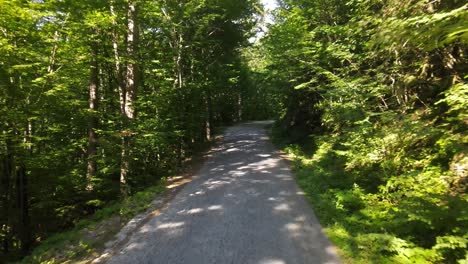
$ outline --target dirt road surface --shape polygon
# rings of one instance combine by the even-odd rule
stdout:
[[[192,182],[186,185],[158,216],[154,217],[133,234],[124,246],[118,250],[116,254],[109,259],[108,263],[206,264],[292,264],[317,263],[330,264],[341,263],[335,249],[324,235],[321,227],[312,210],[292,176],[287,164],[278,154],[270,142],[264,127],[267,122],[252,122],[228,128],[217,146],[209,153],[209,157]]]

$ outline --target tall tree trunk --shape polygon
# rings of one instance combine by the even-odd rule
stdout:
[[[132,133],[129,128],[130,124],[136,117],[136,111],[133,105],[136,99],[138,83],[138,66],[136,62],[137,61],[138,39],[139,35],[137,23],[137,8],[134,0],[128,0],[127,13],[127,51],[128,61],[126,69],[125,84],[124,120],[124,130],[122,133],[122,152],[120,178],[120,188],[121,196],[125,197],[129,194],[128,175],[130,168],[130,158],[132,143]]]
[[[241,91],[239,91],[237,103],[238,109],[238,116],[237,121],[240,122],[242,121],[242,95]]]
[[[23,254],[27,253],[29,251],[31,244],[31,237],[29,213],[28,181],[26,167],[23,161],[19,161],[16,165],[16,185],[17,197],[18,219],[18,232],[20,243],[20,247]],[[25,145],[25,154],[31,156],[32,154],[32,124],[29,119],[26,123],[26,127],[24,131],[23,142]]]
[[[2,160],[2,164],[1,185],[1,203],[2,213],[0,227],[0,231],[2,235],[2,239],[1,243],[3,252],[9,252],[10,230],[10,196],[11,180],[13,177],[13,157],[10,150],[11,143],[8,138],[5,143],[5,154]]]
[[[16,181],[17,197],[17,201],[19,212],[19,237],[21,245],[21,251],[25,254],[29,251],[31,244],[31,235],[30,226],[29,211],[28,182],[25,165],[21,164],[16,170]]]
[[[24,147],[23,157],[13,156],[18,159],[15,163],[16,181],[17,209],[18,207],[18,236],[20,243],[20,248],[23,254],[27,254],[32,244],[30,227],[29,206],[28,183],[28,177],[26,167],[24,160],[27,156],[33,156],[32,138],[33,132],[33,124],[31,119],[27,118],[24,130],[22,134]],[[30,102],[28,97],[26,100],[25,108],[26,116],[30,116],[29,109]],[[23,90],[22,81],[22,77],[18,76],[20,90]],[[20,134],[15,130],[15,135],[20,136]]]
[[[98,124],[98,119],[97,114],[99,97],[98,93],[99,77],[98,63],[97,60],[98,50],[97,43],[93,42],[91,45],[90,74],[89,91],[89,109],[90,113],[88,123],[88,138],[87,161],[87,172],[86,176],[87,180],[87,184],[86,189],[91,192],[93,189],[92,179],[96,176],[97,169],[96,154],[97,154],[98,138],[96,131]]]
[[[116,80],[117,82],[120,101],[120,111],[122,115],[125,115],[125,87],[122,69],[118,43],[119,37],[117,30],[117,23],[115,19],[116,15],[114,9],[114,1],[111,1],[110,6],[110,11],[113,18],[112,23],[114,28],[112,32],[112,43],[114,55],[114,63]]]
[[[173,48],[177,49],[177,53],[174,58],[175,68],[175,75],[174,88],[179,88],[180,90],[183,86],[183,71],[182,67],[183,49],[183,42],[184,40],[182,34],[174,30],[174,41]]]
[[[126,69],[125,88],[125,115],[129,120],[133,120],[136,116],[136,112],[133,104],[136,99],[138,75],[139,74],[138,69],[137,59],[138,41],[139,35],[137,23],[137,13],[136,6],[133,0],[129,0],[128,3],[127,18],[128,16],[127,33],[127,51],[128,61]]]
[[[184,95],[182,89],[184,84],[183,79],[183,67],[182,63],[183,55],[183,35],[175,29],[173,35],[174,41],[173,48],[175,48],[177,52],[174,58],[175,70],[175,75],[174,88],[176,91],[179,106],[185,106]],[[177,169],[181,169],[184,157],[184,137],[180,135],[179,140],[177,148],[177,157],[176,165]],[[179,129],[184,130],[185,119],[184,116],[185,111],[181,110],[178,113],[178,121]]]
[[[206,113],[207,115],[205,127],[206,133],[206,138],[208,141],[211,140],[213,131],[212,129],[213,121],[213,114],[212,103],[211,92],[208,90],[206,93],[206,99],[205,97],[206,103]]]

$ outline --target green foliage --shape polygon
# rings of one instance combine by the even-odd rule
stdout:
[[[339,137],[329,136],[322,136],[315,138],[316,150],[311,156],[304,154],[299,146],[285,148],[295,159],[295,170],[299,184],[305,192],[330,237],[342,251],[342,255],[354,262],[389,263],[436,263],[441,261],[453,263],[464,258],[468,227],[468,198],[465,193],[451,194],[451,186],[447,183],[454,179],[449,171],[441,171],[439,167],[418,168],[418,164],[414,161],[406,165],[412,168],[405,169],[406,173],[398,173],[398,167],[391,173],[384,161],[374,165],[374,156],[361,157],[363,162],[356,164],[354,160],[360,152],[372,154],[372,146],[357,150],[350,147],[343,147],[340,143],[349,141],[353,134],[346,134]],[[374,182],[369,180],[370,177],[381,182],[377,189]],[[396,176],[382,177],[385,172]],[[412,155],[407,152],[399,155],[408,157]],[[432,155],[437,154],[435,149]],[[374,177],[368,174],[375,173]],[[352,161],[353,167],[349,166]]]
[[[136,9],[133,23],[139,30],[130,32],[127,12],[132,1],[36,1],[0,0],[0,116],[0,245],[0,259],[16,260],[53,234],[82,225],[80,219],[107,214],[99,211],[105,205],[122,199],[122,190],[134,194],[181,170],[184,162],[206,145],[215,127],[237,122],[244,118],[255,119],[272,115],[266,104],[256,97],[263,92],[254,84],[241,51],[252,34],[260,4],[256,0],[190,1],[133,1]],[[145,206],[150,196],[142,195],[139,201],[132,200],[136,209],[124,208],[121,212],[122,216],[131,215]],[[128,106],[137,114],[130,119],[122,107]],[[124,92],[134,95],[133,101],[126,99]],[[134,93],[127,92],[131,83],[135,84]],[[122,170],[126,172],[125,181],[120,181]],[[133,43],[127,39],[131,32],[134,36]]]
[[[136,215],[148,209],[155,198],[166,190],[164,182],[136,193],[121,202],[117,202],[103,206],[102,209],[97,210],[93,216],[88,219],[84,219],[79,221],[72,230],[67,231],[56,234],[45,240],[27,257],[23,259],[21,263],[61,263],[68,262],[70,263],[80,261],[84,258],[95,255],[102,250],[104,243],[111,238],[127,221]]]
[[[374,36],[376,39],[375,41],[378,45],[393,46],[403,45],[399,43],[407,44],[430,51],[448,45],[459,42],[468,42],[468,30],[464,22],[468,19],[468,4],[465,5],[447,12],[442,12],[423,14],[418,16],[406,17],[402,18],[392,16],[385,20],[378,29],[379,33]],[[397,35],[391,32],[401,32]]]
[[[466,236],[468,232],[467,159],[466,112],[468,99],[466,95],[466,4],[461,1],[311,1],[285,0],[276,12],[276,22],[261,43],[265,49],[259,51],[265,58],[266,84],[280,99],[280,119],[274,127],[273,134],[286,151],[295,157],[295,168],[299,183],[306,193],[331,239],[338,245],[344,257],[353,263],[460,263],[466,260]]]
[[[161,184],[151,188],[149,188],[143,191],[135,193],[130,199],[124,200],[121,206],[120,211],[121,216],[127,219],[131,219],[135,215],[145,210],[151,206],[151,202],[155,199],[155,194],[161,193],[165,190],[165,186]]]

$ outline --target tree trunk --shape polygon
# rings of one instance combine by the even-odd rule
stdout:
[[[129,135],[125,135],[125,131],[122,137],[121,163],[120,174],[120,193],[122,198],[123,198],[127,197],[130,192],[130,190],[128,184],[128,175],[130,163],[130,148],[131,138]]]
[[[136,116],[136,112],[133,104],[136,98],[138,75],[137,55],[138,45],[138,39],[139,35],[137,23],[137,13],[136,6],[133,0],[128,0],[128,10],[127,17],[128,15],[127,33],[127,49],[128,63],[126,68],[125,89],[125,115],[129,120],[133,120]]]
[[[19,238],[21,245],[20,245],[22,253],[26,254],[29,250],[31,245],[31,237],[29,213],[28,190],[28,184],[26,170],[24,165],[20,165],[16,170],[16,179],[17,199],[17,203],[19,211],[19,226],[18,230]]]
[[[121,196],[125,197],[129,194],[128,177],[130,167],[132,140],[132,133],[129,127],[131,123],[136,117],[136,111],[133,104],[136,99],[138,83],[138,66],[136,62],[137,61],[138,39],[139,35],[137,23],[137,12],[135,3],[133,0],[129,0],[127,10],[127,51],[128,61],[126,69],[125,84],[124,120],[124,130],[122,133],[122,144],[120,182],[120,188]]]
[[[26,167],[23,160],[19,162],[15,163],[16,167],[16,184],[17,196],[18,220],[18,232],[20,243],[20,248],[23,254],[27,254],[32,244],[31,236],[30,223],[29,208],[28,177]],[[26,125],[23,135],[23,142],[25,145],[25,154],[29,156],[33,156],[32,138],[33,132],[33,126],[32,121],[28,118]]]
[[[176,29],[174,29],[173,36],[174,41],[173,48],[175,48],[177,52],[174,58],[175,74],[175,80],[173,86],[176,91],[179,106],[184,106],[184,95],[182,89],[184,84],[183,79],[183,67],[182,63],[183,55],[183,38],[182,33],[178,33]],[[180,136],[178,140],[176,163],[176,168],[181,169],[184,158],[184,137]],[[184,130],[184,126],[185,122],[184,113],[186,111],[180,110],[178,113],[178,121],[179,129]]]
[[[5,146],[5,154],[2,160],[2,166],[1,189],[1,200],[2,204],[1,206],[2,210],[1,223],[0,231],[2,235],[2,252],[9,252],[10,230],[11,226],[10,225],[10,189],[11,188],[10,184],[13,177],[13,157],[10,152],[10,148],[11,142],[7,138]]]
[[[212,136],[212,125],[213,119],[212,100],[210,91],[207,91],[206,96],[206,113],[207,115],[205,127],[206,133],[206,138],[209,142],[211,140]]]
[[[122,69],[120,56],[118,46],[118,38],[119,40],[117,29],[117,23],[114,18],[116,17],[116,15],[114,9],[114,1],[111,1],[110,7],[110,11],[113,18],[112,21],[114,28],[112,32],[112,43],[114,55],[114,64],[115,70],[114,68],[117,83],[120,101],[120,111],[123,116],[125,113],[125,86],[124,82]]]
[[[89,93],[89,109],[90,113],[88,123],[88,138],[87,161],[87,175],[86,173],[87,182],[86,191],[92,191],[93,187],[92,180],[96,176],[97,168],[96,156],[97,152],[98,138],[96,131],[98,124],[98,119],[97,114],[99,97],[98,95],[99,75],[97,58],[98,50],[97,43],[93,42],[91,46],[90,74]]]
[[[242,121],[242,93],[239,91],[237,103],[238,107],[238,116],[237,121],[240,122]]]

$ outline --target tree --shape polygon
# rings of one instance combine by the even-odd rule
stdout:
[[[132,0],[129,0],[127,10],[127,59],[124,96],[125,101],[120,103],[124,105],[124,130],[122,133],[122,147],[121,170],[120,177],[121,195],[124,197],[129,194],[128,177],[130,163],[132,143],[131,140],[132,133],[129,128],[136,117],[136,110],[134,105],[136,100],[138,85],[138,77],[139,71],[137,62],[138,58],[137,54],[139,33],[138,28],[137,3]]]
[[[96,178],[97,168],[96,156],[97,152],[98,140],[96,131],[99,121],[97,116],[99,95],[98,93],[99,79],[99,72],[97,59],[98,53],[98,49],[97,42],[93,41],[91,44],[90,67],[89,95],[89,105],[90,115],[88,123],[88,144],[87,157],[88,161],[87,168],[87,177],[88,183],[87,190],[93,190],[92,181],[95,176]],[[95,34],[93,31],[91,35]]]
[[[19,251],[25,252],[50,235],[74,226],[79,219],[89,215],[109,202],[124,198],[180,170],[186,160],[212,136],[214,127],[239,120],[239,97],[248,88],[240,86],[242,63],[240,49],[245,46],[255,24],[258,2],[253,0],[189,1],[160,0],[156,1],[121,0],[105,1],[0,1],[0,161],[0,221],[1,259],[13,260]]]
[[[275,21],[253,55],[253,59],[264,57],[259,83],[280,99],[280,119],[274,133],[284,137],[287,142],[297,144],[293,149],[304,149],[301,159],[307,160],[300,172],[300,181],[316,207],[323,208],[336,204],[319,216],[324,224],[329,227],[332,240],[343,241],[335,232],[352,234],[348,238],[360,248],[374,248],[368,252],[356,255],[351,243],[344,246],[345,255],[357,262],[439,262],[456,263],[466,257],[466,228],[461,228],[467,211],[454,212],[454,208],[466,206],[465,179],[453,166],[466,167],[466,149],[461,140],[466,124],[462,124],[461,106],[466,105],[466,94],[462,90],[467,84],[462,73],[466,67],[466,31],[462,24],[467,15],[466,4],[459,1],[322,1],[284,0],[275,14]],[[400,242],[388,252],[389,240]],[[313,151],[313,157],[304,154]]]

